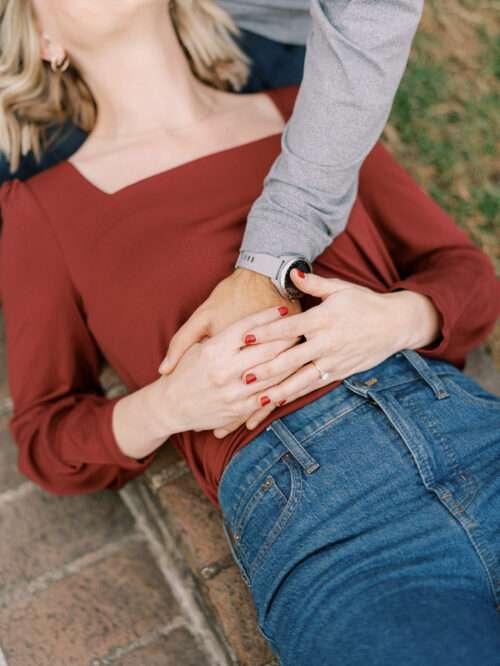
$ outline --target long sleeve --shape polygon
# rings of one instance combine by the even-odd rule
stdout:
[[[19,448],[18,467],[26,476],[47,490],[59,494],[82,494],[105,488],[118,489],[128,480],[142,471],[152,458],[153,454],[140,461],[125,456],[118,447],[112,431],[112,410],[118,399],[109,400],[103,395],[99,380],[101,360],[97,346],[85,322],[85,314],[71,280],[56,238],[28,186],[15,182],[9,194],[3,187],[3,225],[1,267],[6,331],[9,386],[14,405],[14,412],[10,425],[13,436]]]
[[[308,37],[304,77],[293,113],[282,135],[282,150],[265,181],[263,193],[252,207],[241,246],[242,250],[272,254],[303,254],[313,261],[345,227],[357,192],[359,168],[363,160],[377,141],[387,120],[395,94],[406,65],[412,40],[421,16],[424,0],[311,0],[312,28]]]
[[[434,345],[418,351],[424,355],[443,359],[463,368],[467,352],[482,343],[492,330],[500,314],[500,285],[491,262],[434,200],[422,191],[388,151],[379,143],[365,161],[361,170],[359,193],[361,201],[374,221],[397,268],[401,279],[391,286],[392,291],[405,289],[429,296],[441,316],[441,339]]]

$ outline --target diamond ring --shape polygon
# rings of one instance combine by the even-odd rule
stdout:
[[[326,381],[330,380],[331,376],[329,372],[327,372],[323,371],[315,361],[311,361],[311,362],[318,371],[320,376],[321,380]]]

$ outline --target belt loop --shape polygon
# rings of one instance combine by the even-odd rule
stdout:
[[[436,398],[439,400],[450,397],[442,380],[435,372],[427,361],[415,351],[411,350],[404,350],[401,352],[407,360],[421,377],[431,388]]]
[[[271,423],[268,429],[273,431],[280,441],[296,460],[307,474],[311,474],[317,470],[320,466],[313,456],[305,449],[285,425],[282,420],[278,418]]]

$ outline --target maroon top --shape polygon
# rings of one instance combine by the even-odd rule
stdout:
[[[118,447],[111,428],[114,400],[106,399],[98,382],[103,359],[107,359],[131,391],[154,381],[172,335],[219,282],[233,271],[249,209],[261,191],[263,181],[281,148],[278,134],[203,157],[134,183],[113,194],[103,194],[66,161],[24,182],[16,181],[1,187],[0,198],[4,220],[1,261],[10,387],[15,409],[10,428],[19,447],[19,470],[45,489],[60,494],[81,494],[105,488],[118,489],[148,466],[155,452],[140,461],[125,456]],[[466,352],[481,342],[491,330],[499,311],[499,287],[490,261],[428,196],[423,193],[381,145],[376,146],[362,168],[358,197],[345,232],[314,262],[317,274],[351,281],[380,292],[407,289],[431,296],[442,317],[442,339],[424,355],[442,358],[462,368]],[[217,483],[230,457],[275,419],[298,408],[335,387],[337,382],[275,410],[254,432],[243,426],[220,441],[209,431],[180,433],[170,439],[187,461],[204,491],[217,507]],[[269,93],[286,119],[290,116],[297,90],[294,86]],[[306,297],[305,308],[320,302]]]

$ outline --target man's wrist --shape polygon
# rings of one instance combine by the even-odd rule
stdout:
[[[256,271],[247,268],[237,267],[234,271],[234,275],[237,279],[241,279],[244,283],[245,282],[256,284],[262,284],[267,286],[271,286],[276,292],[277,294],[281,295],[279,291],[274,283],[270,277]]]
[[[276,256],[265,252],[259,252],[255,253],[241,249],[234,268],[245,268],[269,277],[271,281],[280,295],[288,300],[295,300],[303,295],[301,291],[297,286],[290,278],[291,271],[295,268],[305,272],[312,272],[312,265],[303,255],[293,254],[288,254]]]

